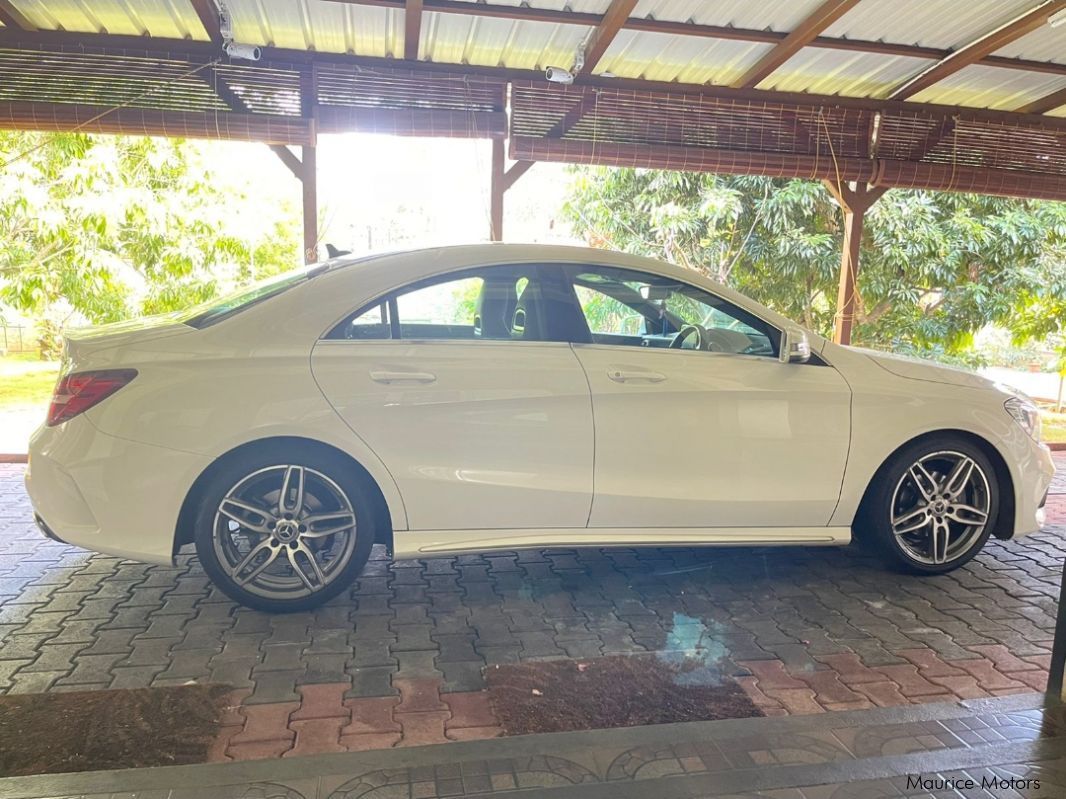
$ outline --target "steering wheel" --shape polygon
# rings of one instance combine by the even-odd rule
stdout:
[[[676,335],[670,345],[670,348],[674,348],[681,349],[686,339],[695,334],[695,339],[694,346],[690,349],[702,350],[707,337],[707,329],[701,325],[697,324],[684,324]]]

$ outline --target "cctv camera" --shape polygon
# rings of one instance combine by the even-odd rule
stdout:
[[[253,61],[258,61],[261,57],[261,48],[253,45],[240,44],[232,41],[225,42],[223,49],[228,56],[233,59],[239,59]]]
[[[574,81],[574,75],[570,71],[560,67],[552,67],[550,66],[546,69],[545,76],[548,81],[564,84],[572,84]]]

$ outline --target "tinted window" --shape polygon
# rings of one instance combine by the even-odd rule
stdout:
[[[277,295],[325,270],[325,264],[317,264],[310,267],[281,274],[240,290],[192,308],[182,320],[185,324],[198,328],[203,328],[229,317],[252,305]]]
[[[573,290],[594,343],[615,345],[704,350],[710,352],[775,357],[780,333],[766,322],[720,297],[690,285],[652,274],[608,267],[576,267],[571,270]]]
[[[401,338],[405,339],[542,340],[544,335],[545,298],[534,266],[494,266],[465,271],[420,282],[392,293],[361,309],[329,334],[328,338],[369,339]]]

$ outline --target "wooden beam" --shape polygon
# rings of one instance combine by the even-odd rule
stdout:
[[[861,239],[866,210],[886,192],[886,187],[870,187],[867,183],[839,184],[827,179],[824,184],[844,212],[844,233],[841,266],[838,286],[837,311],[834,317],[833,342],[846,345],[851,343],[857,292],[857,276],[859,271]]]
[[[10,0],[0,0],[0,20],[5,26],[18,28],[24,31],[33,32],[38,29],[20,10],[16,8]]]
[[[193,8],[200,20],[211,42],[221,46],[223,40],[220,25],[220,17],[218,7],[214,0],[189,0]]]
[[[124,108],[90,105],[16,101],[0,101],[0,129],[64,132],[77,131],[88,133],[233,140],[280,144],[303,145],[312,141],[312,131],[308,119],[269,114],[248,114],[233,112],[167,111],[154,109]]]
[[[618,32],[623,27],[635,8],[638,0],[613,0],[597,26],[589,37],[584,53],[584,62],[581,71],[587,74],[592,73]]]
[[[753,88],[766,78],[856,5],[860,0],[825,0],[795,28],[732,84],[738,88]]]
[[[505,160],[504,141],[501,137],[492,140],[490,187],[490,240],[496,242],[503,241],[504,187],[504,168]]]
[[[560,118],[544,135],[548,138],[561,138],[574,127],[595,104],[597,97],[595,90],[587,90],[582,93],[581,99]],[[503,192],[508,191],[520,177],[521,177],[537,162],[525,160],[519,160],[503,173],[502,180]]]
[[[1056,91],[1032,101],[1013,110],[1017,113],[1030,114],[1043,114],[1062,106],[1066,104],[1066,86]]]
[[[537,162],[525,160],[518,160],[503,173],[502,185],[504,193],[509,190],[519,178],[523,176]]]
[[[507,112],[488,112],[434,109],[402,108],[398,109],[350,107],[323,105],[315,109],[318,131],[322,133],[336,133],[357,131],[406,136],[461,138],[494,138],[507,136]]]
[[[1047,0],[1045,2],[965,46],[960,48],[897,88],[889,95],[890,99],[901,100],[911,97],[964,68],[974,64],[1014,41],[1046,25],[1050,16],[1066,8],[1066,0]]]
[[[955,129],[955,120],[947,119],[932,127],[924,138],[914,145],[909,152],[906,161],[919,161],[940,143],[944,139],[951,135]]]
[[[298,180],[303,181],[305,177],[305,171],[304,164],[296,154],[286,146],[282,145],[271,145],[270,148],[293,174]]]
[[[302,149],[302,162],[303,175],[301,179],[302,191],[302,202],[304,257],[305,263],[313,263],[319,260],[318,253],[318,245],[319,241],[318,228],[317,179],[317,160],[316,147],[304,145]]]
[[[418,60],[423,7],[423,0],[405,0],[405,21],[404,58],[411,61]]]

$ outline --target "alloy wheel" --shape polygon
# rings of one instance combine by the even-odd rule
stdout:
[[[215,515],[213,545],[219,563],[235,585],[249,592],[268,599],[295,599],[317,593],[336,578],[350,561],[355,548],[357,533],[356,515],[350,499],[338,485],[325,474],[306,466],[289,464],[266,467],[244,477],[229,490],[220,502]]]
[[[895,487],[891,505],[891,526],[897,542],[908,557],[922,564],[941,565],[959,558],[975,546],[981,539],[989,520],[991,504],[991,493],[988,479],[981,467],[972,457],[956,451],[942,451],[922,456],[905,471]]]

